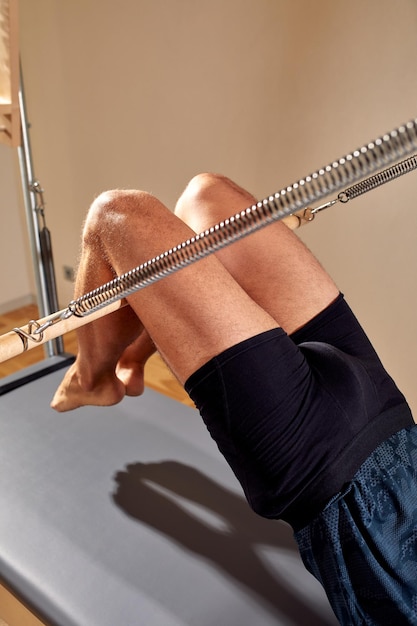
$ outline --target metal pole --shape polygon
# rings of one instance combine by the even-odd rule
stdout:
[[[26,106],[23,85],[22,72],[20,78],[19,101],[21,124],[22,140],[18,148],[19,161],[26,216],[36,287],[38,304],[41,316],[47,316],[58,309],[56,294],[55,278],[53,274],[45,268],[45,255],[42,250],[39,217],[41,211],[43,219],[43,207],[38,204],[39,190],[42,192],[38,182],[34,177],[28,123],[26,117]],[[63,353],[63,338],[58,338],[45,344],[45,353],[49,357]]]

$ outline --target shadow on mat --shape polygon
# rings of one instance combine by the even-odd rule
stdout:
[[[289,527],[281,522],[262,519],[250,510],[245,500],[212,480],[194,468],[175,461],[167,461],[153,464],[136,463],[128,465],[126,470],[116,473],[117,492],[113,495],[114,502],[128,515],[155,529],[186,549],[203,557],[247,589],[268,610],[288,618],[294,624],[314,626],[332,626],[337,623],[329,617],[329,612],[316,610],[313,604],[306,601],[306,592],[297,588],[296,576],[302,564],[296,563],[298,552]],[[284,552],[286,564],[278,569],[264,561],[265,546]]]

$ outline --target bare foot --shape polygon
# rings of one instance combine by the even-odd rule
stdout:
[[[139,396],[143,394],[144,390],[144,364],[136,362],[130,362],[120,361],[117,366],[116,371],[117,377],[123,382],[125,389],[125,394],[128,396]]]
[[[56,392],[51,403],[51,407],[59,412],[63,412],[75,409],[85,405],[106,406],[111,406],[121,401],[126,394],[126,390],[122,381],[118,379],[114,373],[102,376],[99,382],[88,386],[82,384],[80,378],[76,362],[68,370]]]
[[[125,387],[125,393],[129,396],[138,396],[143,394],[144,390],[144,367],[149,357],[154,353],[156,349],[152,341],[146,331],[140,334],[124,351],[119,360],[116,367],[116,375],[123,383]]]

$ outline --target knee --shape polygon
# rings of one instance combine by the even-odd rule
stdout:
[[[193,177],[186,187],[179,199],[175,208],[175,214],[183,220],[191,225],[200,218],[208,218],[212,217],[214,221],[218,217],[217,212],[222,205],[224,200],[234,194],[239,190],[245,193],[239,188],[228,178],[222,175],[213,173],[202,173]]]
[[[182,218],[189,207],[201,205],[214,195],[219,187],[225,183],[223,181],[224,177],[220,175],[211,173],[200,173],[192,178],[184,190],[179,199],[175,208],[175,213]]]
[[[100,222],[113,219],[121,220],[125,216],[130,218],[138,214],[144,213],[149,206],[157,202],[157,199],[150,194],[146,192],[138,190],[118,190],[110,190],[103,192],[95,198],[88,212],[87,220],[91,222]]]
[[[83,229],[83,239],[87,242],[99,239],[112,232],[119,231],[126,225],[132,229],[135,218],[141,220],[148,210],[149,212],[151,206],[158,202],[152,195],[146,192],[135,190],[107,190],[96,197],[88,210]]]
[[[216,190],[226,187],[232,182],[228,178],[220,174],[205,172],[196,175],[192,178],[186,187],[181,197],[189,197],[193,199],[199,199],[206,200],[207,195],[211,195],[216,192]]]

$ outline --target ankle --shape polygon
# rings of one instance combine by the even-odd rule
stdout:
[[[117,380],[115,372],[110,368],[101,368],[98,370],[94,370],[90,367],[89,363],[77,357],[77,358],[74,364],[73,377],[81,391],[88,393],[94,392],[98,388],[104,385],[111,385]]]

